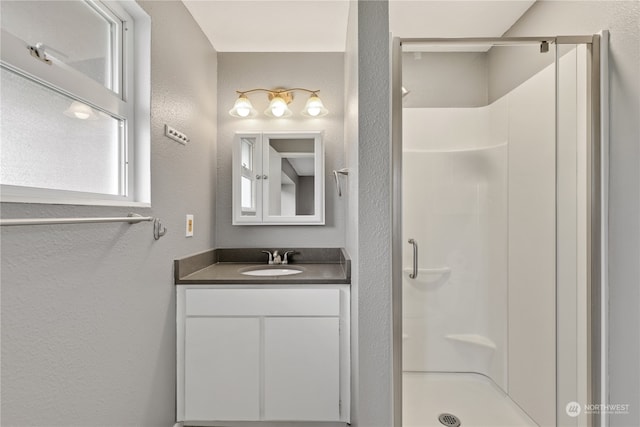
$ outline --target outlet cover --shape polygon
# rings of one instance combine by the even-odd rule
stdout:
[[[194,216],[191,214],[187,214],[186,217],[186,237],[193,237],[194,233]]]

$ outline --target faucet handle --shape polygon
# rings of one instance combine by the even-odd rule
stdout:
[[[290,251],[286,251],[283,256],[283,259],[282,264],[288,264],[288,254],[295,254],[295,251],[291,250]]]
[[[269,258],[268,259],[268,264],[273,264],[273,256],[271,252],[266,250],[263,250],[260,252],[268,254]],[[277,251],[276,252],[277,254]]]

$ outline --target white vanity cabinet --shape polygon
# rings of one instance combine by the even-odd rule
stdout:
[[[177,285],[177,413],[179,422],[213,425],[217,422],[236,421],[279,421],[350,422],[349,285]]]

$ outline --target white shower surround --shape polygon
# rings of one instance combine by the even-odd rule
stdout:
[[[586,100],[580,95],[586,83],[586,51],[583,46],[561,57],[559,73],[560,114],[556,123],[555,65],[547,67],[492,104],[477,108],[403,108],[403,263],[405,270],[403,282],[403,370],[423,372],[475,372],[488,376],[539,425],[554,425],[557,410],[570,395],[583,399],[586,376],[586,307],[586,279],[582,276],[586,263],[586,188],[575,183],[586,182]],[[413,260],[408,238],[419,241],[419,269],[439,269],[440,273],[422,271],[415,280],[407,277]],[[562,316],[556,320],[556,296]],[[559,138],[556,152],[556,124]],[[560,199],[556,207],[556,190]],[[556,266],[556,249],[560,257]],[[556,273],[559,282],[556,295]]]
[[[404,334],[403,371],[472,372],[485,374],[503,389],[507,391],[507,266],[506,201],[507,147],[505,138],[497,129],[491,130],[492,118],[503,110],[501,103],[489,106],[478,108],[427,108],[405,109],[403,113],[404,138],[403,179],[405,207],[403,211],[404,241],[414,237],[419,243],[419,274],[415,280],[409,279],[405,270],[403,296]],[[411,267],[412,251],[407,247],[404,253],[404,267]]]

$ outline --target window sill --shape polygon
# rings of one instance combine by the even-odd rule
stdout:
[[[39,197],[2,195],[0,198],[0,203],[13,203],[36,204],[72,205],[89,206],[104,206],[125,207],[148,208],[152,207],[150,202],[141,202],[122,200],[107,200],[93,199],[71,198],[58,198],[54,199]]]

